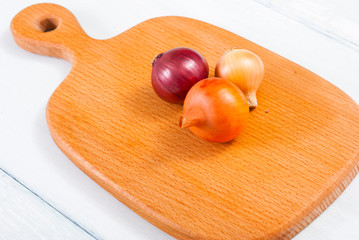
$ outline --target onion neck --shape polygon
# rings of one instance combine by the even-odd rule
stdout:
[[[161,57],[162,57],[163,53],[159,54],[152,60],[152,67],[153,67],[156,61]]]
[[[198,126],[202,124],[203,123],[203,119],[202,114],[198,114],[194,115],[184,114],[184,115],[180,117],[179,126],[182,128],[187,128],[195,126]],[[185,116],[186,115],[188,116]]]
[[[248,102],[249,108],[253,109],[253,108],[257,107],[257,101],[256,94],[254,93],[248,93],[246,96]]]

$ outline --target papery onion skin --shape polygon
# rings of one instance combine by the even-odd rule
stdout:
[[[244,129],[247,123],[249,115],[249,108],[245,96],[237,86],[231,82],[227,80],[219,78],[207,78],[195,84],[188,93],[185,99],[183,107],[183,114],[180,120],[180,127],[185,128],[189,127],[190,131],[195,135],[202,139],[212,142],[217,142],[221,143],[230,141],[236,138]]]
[[[187,93],[194,84],[203,79],[208,77],[209,70],[207,61],[205,59],[200,53],[195,50],[190,48],[181,47],[172,49],[158,55],[152,62],[152,71],[151,80],[153,88],[157,95],[164,100],[171,103],[183,103],[184,100]]]
[[[246,97],[249,104],[249,107],[253,108],[257,106],[257,101],[256,94],[257,90],[262,82],[264,77],[264,65],[261,59],[254,53],[248,50],[232,48],[226,51],[217,63],[215,70],[215,76],[219,77],[224,78],[236,84],[242,91]]]

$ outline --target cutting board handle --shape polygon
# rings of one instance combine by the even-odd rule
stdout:
[[[76,51],[78,51],[80,46],[86,46],[85,42],[91,40],[85,33],[72,13],[64,7],[55,4],[41,3],[30,6],[21,11],[14,17],[11,23],[11,31],[16,42],[19,46],[28,51],[39,54],[44,55],[62,58],[72,61]]]

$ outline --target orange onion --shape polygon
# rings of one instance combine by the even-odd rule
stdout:
[[[249,112],[248,104],[241,90],[234,84],[227,80],[219,78],[207,78],[196,83],[189,91],[184,101],[183,110],[183,115],[181,116],[179,124],[181,128],[189,128],[192,133],[202,139],[213,142],[227,142],[232,140],[238,136],[244,129],[248,120]]]
[[[256,93],[263,79],[264,75],[264,66],[262,60],[254,53],[248,50],[243,49],[239,49],[233,48],[234,49],[227,50],[219,60],[216,66],[215,71],[215,76],[219,77],[224,78],[236,84],[242,91],[246,97],[249,105],[249,107],[253,108],[257,106],[257,102]]]

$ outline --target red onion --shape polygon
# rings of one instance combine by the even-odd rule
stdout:
[[[171,103],[183,103],[185,96],[192,86],[199,81],[208,77],[208,64],[202,55],[195,50],[188,48],[180,47],[182,48],[175,48],[167,51],[156,56],[152,63],[152,86],[157,95],[164,100]]]

